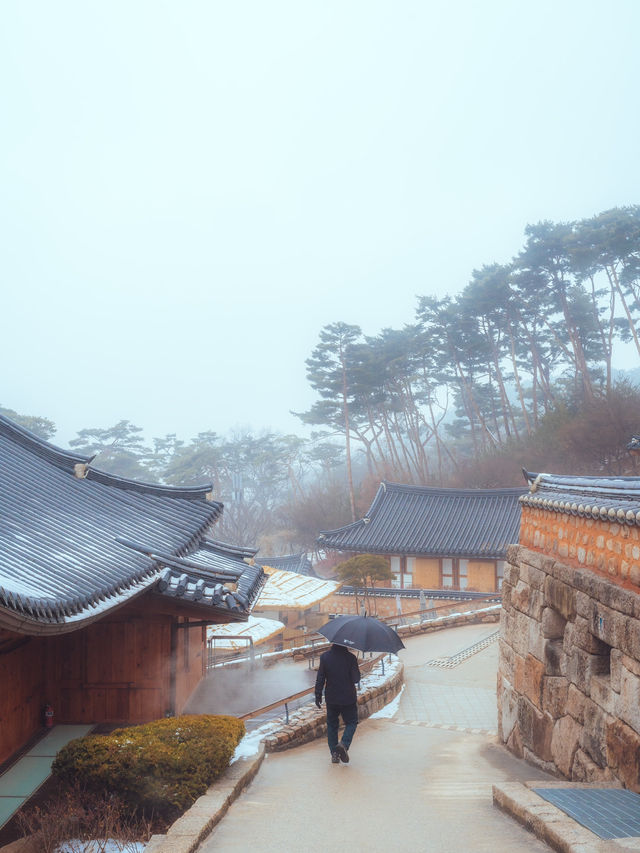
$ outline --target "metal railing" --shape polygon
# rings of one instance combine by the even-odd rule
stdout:
[[[247,649],[230,652],[217,651],[214,638],[207,641],[207,670],[211,671],[215,668],[245,662],[253,663],[277,656],[282,653],[299,651],[309,657],[311,667],[318,651],[330,642],[323,636],[310,629],[307,632],[296,634],[284,639],[263,643],[255,647],[248,636],[239,637],[247,642]],[[500,595],[486,595],[482,598],[476,598],[464,601],[464,610],[461,611],[461,600],[443,605],[413,610],[385,617],[375,617],[395,629],[406,626],[420,624],[457,612],[471,612],[501,601]],[[337,615],[357,615],[355,614],[333,614]],[[327,613],[327,620],[332,616]]]
[[[290,705],[295,702],[310,695],[315,695],[315,687],[310,687],[296,693],[257,709],[251,711],[239,716],[239,719],[245,721],[262,716],[270,711],[278,708],[284,706],[285,714],[285,723],[289,724]],[[359,667],[362,675],[369,673],[378,662],[382,662],[382,671],[384,675],[384,662],[386,654],[379,654],[374,658],[359,661]],[[325,643],[329,642],[325,638]]]

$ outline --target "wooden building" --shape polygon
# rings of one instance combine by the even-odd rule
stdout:
[[[520,514],[519,497],[526,491],[521,488],[491,489],[449,489],[382,482],[366,516],[360,520],[335,530],[321,532],[317,541],[323,550],[340,552],[345,558],[360,553],[384,555],[389,559],[395,588],[448,589],[493,592],[501,588],[507,545],[518,541]]]
[[[71,723],[140,722],[180,712],[205,671],[206,625],[246,620],[265,580],[261,566],[247,564],[245,552],[206,538],[223,509],[206,487],[174,488],[125,480],[92,468],[90,459],[56,448],[0,416],[0,685],[0,764],[29,740],[42,725],[44,705],[52,705],[55,722]]]

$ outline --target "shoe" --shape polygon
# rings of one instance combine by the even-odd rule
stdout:
[[[331,753],[331,759],[332,763],[336,764],[340,764],[340,759],[339,755],[337,751],[335,751]]]
[[[344,763],[349,763],[349,757],[348,752],[345,746],[340,742],[336,748],[336,753],[340,760]]]

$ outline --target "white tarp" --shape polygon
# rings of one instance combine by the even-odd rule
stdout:
[[[340,588],[341,583],[282,570],[273,570],[265,569],[268,573],[268,580],[263,588],[253,609],[258,610],[276,610],[289,609],[304,610],[323,600]]]
[[[207,638],[212,640],[215,635],[215,647],[219,650],[226,650],[240,651],[247,650],[250,644],[243,639],[229,639],[227,635],[251,638],[254,646],[264,642],[284,629],[284,624],[277,620],[250,615],[246,623],[235,622],[222,625],[212,625],[207,627]]]

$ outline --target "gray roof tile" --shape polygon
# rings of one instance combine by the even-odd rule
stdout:
[[[308,557],[306,552],[287,555],[276,557],[267,556],[263,557],[259,556],[255,559],[263,566],[267,566],[275,569],[288,571],[308,576],[317,576]]]
[[[405,485],[382,482],[367,514],[363,519],[335,530],[321,532],[318,541],[322,548],[343,551],[433,556],[501,558],[506,554],[507,545],[518,541],[520,517],[519,497],[525,492],[522,488],[467,490]]]
[[[520,498],[523,505],[555,512],[633,525],[640,525],[640,477],[606,477],[561,475],[529,472],[523,469],[523,473],[530,487],[528,492]]]
[[[0,609],[5,608],[34,621],[61,622],[113,606],[133,592],[154,585],[163,572],[161,561],[151,558],[147,552],[160,553],[177,559],[209,553],[204,534],[222,513],[222,504],[208,499],[209,487],[177,488],[134,482],[86,467],[91,459],[56,448],[0,416]],[[237,586],[248,603],[257,595],[258,573],[254,568]],[[237,571],[250,570],[236,549],[216,543],[228,552],[219,558]],[[217,583],[211,560],[203,559],[202,572],[207,590]],[[130,548],[125,542],[146,543],[144,548]],[[86,477],[76,477],[77,466],[86,473]]]

